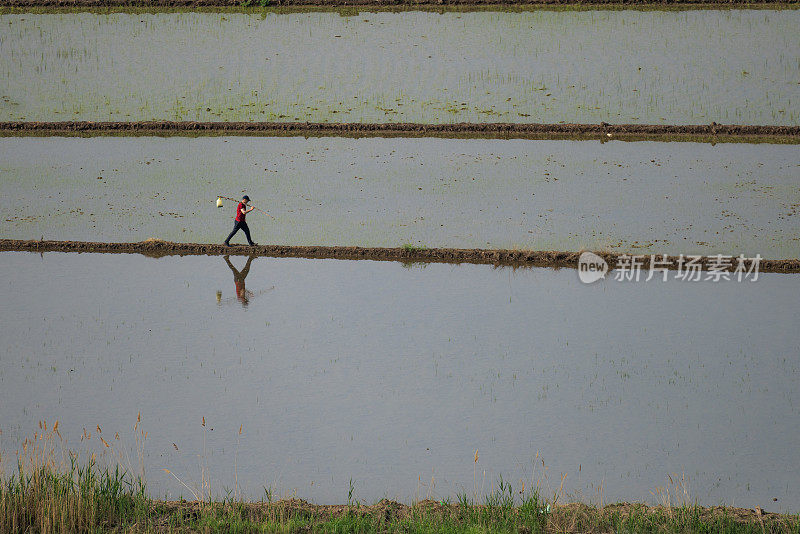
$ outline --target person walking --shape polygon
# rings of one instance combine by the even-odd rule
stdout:
[[[257,244],[252,241],[248,225],[246,222],[246,215],[255,209],[255,207],[247,207],[250,200],[249,196],[244,195],[237,207],[234,228],[224,242],[225,246],[231,246],[230,240],[240,229],[244,232],[248,242],[252,246]]]

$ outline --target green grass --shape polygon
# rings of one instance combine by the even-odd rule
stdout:
[[[131,480],[120,468],[101,470],[90,460],[86,466],[80,466],[71,455],[69,468],[62,472],[50,466],[43,466],[27,472],[20,463],[16,472],[0,482],[0,532],[91,532],[104,530],[107,526],[136,523],[148,517],[152,501],[145,495],[143,483],[139,480]]]
[[[201,502],[169,502],[153,500],[147,495],[143,481],[131,478],[121,469],[99,469],[92,461],[82,467],[71,455],[69,464],[62,471],[46,465],[29,472],[20,463],[16,472],[4,478],[0,487],[0,532],[222,532],[245,533],[267,532],[450,533],[462,532],[489,533],[583,532],[656,533],[800,533],[800,516],[767,514],[762,517],[741,509],[703,508],[697,506],[655,507],[638,504],[618,504],[601,508],[583,504],[549,505],[534,491],[517,493],[501,479],[494,492],[478,502],[460,494],[457,503],[424,501],[408,506],[384,500],[372,505],[358,503],[338,506],[316,506],[297,499],[272,503],[228,500]]]
[[[131,534],[165,532],[286,533],[309,532],[334,533],[527,533],[713,533],[800,533],[800,515],[769,514],[751,510],[719,507],[705,508],[694,505],[671,506],[671,502],[682,497],[688,498],[682,478],[669,478],[675,489],[661,488],[655,490],[663,505],[615,504],[600,507],[579,503],[560,504],[561,488],[549,502],[540,496],[538,487],[515,489],[501,477],[488,495],[480,497],[477,489],[472,496],[460,494],[455,502],[424,500],[407,505],[385,499],[370,505],[355,499],[352,478],[346,505],[316,505],[297,499],[273,501],[271,490],[265,488],[265,500],[246,502],[230,494],[221,500],[214,500],[204,490],[195,501],[167,501],[153,499],[146,490],[141,452],[146,433],[140,430],[137,417],[136,451],[140,458],[139,475],[133,476],[134,467],[100,467],[93,452],[81,460],[79,455],[63,448],[58,422],[48,431],[46,423],[41,424],[42,431],[23,443],[13,472],[3,472],[0,462],[0,533],[84,533],[123,532]],[[107,443],[98,425],[97,435],[105,450],[115,454],[119,435]],[[84,429],[84,439],[91,439],[91,434]]]

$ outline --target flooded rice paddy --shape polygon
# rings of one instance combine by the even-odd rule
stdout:
[[[506,269],[491,266],[276,258],[1,252],[0,257],[0,478],[14,470],[15,452],[46,421],[60,421],[60,446],[138,471],[139,459],[153,497],[303,498],[318,502],[479,498],[503,480],[554,498],[595,502],[656,500],[661,486],[705,505],[723,504],[795,512],[800,493],[800,335],[796,319],[800,274],[761,274],[756,281],[604,281],[582,285],[575,269]],[[800,125],[800,9],[634,11],[597,11],[289,12],[69,12],[0,14],[0,121],[257,121],[341,123],[578,123]],[[220,243],[231,229],[234,203],[216,208],[216,197],[249,195],[275,219],[256,212],[248,216],[254,239],[262,244],[437,247],[756,256],[772,259],[800,258],[800,147],[795,144],[597,141],[347,137],[0,137],[0,238],[120,242],[153,239],[186,243]]]
[[[150,259],[143,256],[4,252],[0,256],[4,304],[0,309],[0,417],[2,448],[9,453],[37,429],[38,420],[60,421],[60,431],[70,448],[102,452],[96,425],[117,450],[128,450],[136,466],[132,428],[139,412],[148,435],[143,451],[146,477],[155,496],[188,496],[188,491],[161,470],[167,467],[192,486],[210,474],[213,493],[223,496],[237,484],[248,498],[260,499],[270,487],[276,496],[296,495],[319,503],[346,502],[352,478],[355,498],[369,502],[384,497],[405,501],[487,492],[500,475],[516,488],[539,480],[546,494],[558,489],[563,472],[568,495],[597,503],[601,483],[605,502],[651,499],[649,491],[666,484],[668,473],[685,474],[691,497],[709,505],[768,506],[770,510],[793,510],[799,496],[800,341],[795,312],[800,293],[799,275],[763,275],[755,282],[617,282],[611,279],[586,286],[572,269],[496,269],[486,266],[290,259],[198,257]],[[95,438],[80,442],[84,428]]]
[[[220,210],[214,205],[217,195],[237,197],[246,191],[274,220],[255,211],[248,219],[256,241],[265,244],[308,245],[456,247],[575,251],[587,248],[648,254],[761,254],[763,258],[782,259],[800,257],[800,148],[796,145],[570,141],[434,139],[266,138],[228,137],[198,138],[52,138],[0,138],[0,217],[2,238],[130,242],[153,238],[178,242],[221,243],[230,230],[235,206],[229,202]]]
[[[147,120],[369,122],[449,123],[454,122],[710,124],[800,125],[800,10],[719,10],[649,11],[407,12],[382,12],[343,16],[334,12],[290,13],[69,13],[0,15],[0,75],[4,79],[0,96],[0,121],[92,120]]]

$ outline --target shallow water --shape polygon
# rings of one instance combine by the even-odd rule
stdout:
[[[147,433],[144,459],[151,492],[160,497],[190,494],[161,470],[168,467],[190,485],[199,481],[204,463],[217,496],[234,487],[234,471],[246,496],[259,499],[270,486],[280,497],[292,494],[321,503],[346,502],[351,477],[357,498],[368,502],[385,496],[401,500],[487,491],[500,475],[518,489],[539,479],[546,495],[559,486],[561,473],[567,473],[565,487],[573,496],[596,502],[601,482],[605,501],[653,499],[649,491],[666,484],[668,473],[685,473],[691,497],[709,505],[720,503],[795,511],[799,496],[800,341],[795,312],[800,293],[799,275],[763,275],[755,282],[617,282],[611,279],[586,287],[573,269],[509,270],[484,266],[255,258],[246,277],[247,306],[235,297],[233,272],[222,257],[148,258],[136,255],[38,254],[0,252],[0,278],[4,296],[0,314],[0,426],[5,462],[22,438],[38,429],[38,420],[58,421],[69,448],[104,450],[98,441],[79,442],[83,427],[96,436],[95,424],[118,450],[132,446],[137,412]],[[232,266],[241,272],[246,258],[233,257]]]
[[[363,13],[348,18],[332,12],[278,14],[238,13],[73,13],[0,15],[0,74],[4,81],[0,96],[0,120],[199,120],[375,122],[540,122],[689,124],[728,123],[776,125],[800,125],[799,10],[722,10],[674,11],[584,11]]]
[[[800,147],[795,145],[634,142],[424,139],[274,138],[220,137],[208,138],[0,138],[0,238],[112,241],[138,241],[153,238],[182,242],[222,242],[230,230],[235,206],[214,207],[217,194],[238,198],[244,190],[276,219],[254,212],[248,218],[256,242],[297,245],[415,246],[549,250],[603,249],[640,253],[761,255],[766,258],[800,258]]]

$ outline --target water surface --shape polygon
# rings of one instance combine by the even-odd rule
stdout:
[[[495,12],[378,12],[346,17],[332,12],[292,13],[73,13],[0,15],[0,77],[0,120],[145,120],[395,122],[449,123],[455,122],[707,124],[711,122],[772,125],[798,125],[800,120],[800,11],[796,10],[726,10],[650,11],[628,10]]]
[[[238,197],[245,192],[276,219],[252,212],[248,220],[256,242],[293,245],[396,246],[408,243],[422,247],[503,248],[576,251],[585,248],[641,253],[761,255],[766,258],[800,258],[800,145],[694,143],[436,139],[265,138],[231,137],[197,138],[0,138],[0,238],[108,241],[140,241],[151,238],[182,242],[222,242],[231,229],[235,205],[215,208],[216,195]]]
[[[132,428],[140,411],[147,437],[144,460],[151,493],[173,497],[190,494],[161,470],[167,467],[190,484],[199,482],[203,463],[217,496],[234,487],[234,459],[240,488],[249,498],[262,498],[265,487],[322,503],[346,502],[351,477],[357,498],[369,502],[384,497],[405,500],[487,491],[500,474],[516,488],[539,480],[546,493],[558,488],[562,472],[571,496],[596,501],[601,482],[605,500],[653,500],[649,491],[665,484],[669,473],[685,473],[691,496],[702,502],[795,511],[799,496],[800,342],[795,313],[800,293],[799,275],[762,275],[756,282],[696,283],[675,281],[580,283],[575,270],[509,270],[484,266],[255,258],[246,273],[244,298],[237,298],[236,273],[246,269],[246,258],[203,257],[151,259],[136,255],[38,254],[0,252],[2,344],[0,348],[0,426],[3,448],[9,452],[43,420],[57,420],[70,448],[85,449],[79,438],[84,428],[96,436],[96,424],[117,448],[133,446]]]

